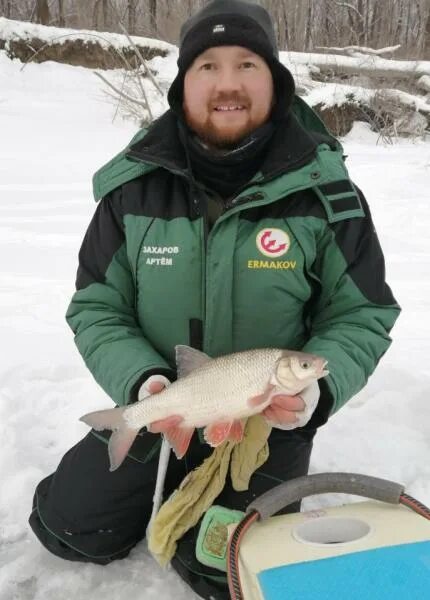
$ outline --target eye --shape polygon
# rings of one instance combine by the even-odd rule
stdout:
[[[249,61],[248,61],[241,63],[241,66],[246,68],[246,69],[255,67],[255,64]]]
[[[300,364],[303,369],[309,369],[311,365],[309,362],[305,361],[301,361],[301,363]]]
[[[199,68],[199,70],[211,70],[214,65],[213,63],[203,63]]]

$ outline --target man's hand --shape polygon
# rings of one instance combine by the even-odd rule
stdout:
[[[258,396],[251,398],[249,402],[251,406],[257,406],[266,402],[270,396],[270,404],[262,412],[268,423],[274,427],[286,430],[289,430],[304,426],[310,419],[317,405],[319,397],[319,387],[317,381],[305,388],[300,394],[294,396],[283,394],[281,389],[275,386],[270,384],[264,393]]]
[[[165,389],[171,382],[165,377],[161,375],[153,375],[145,381],[139,390],[138,397],[138,401],[143,400],[151,395],[159,393]],[[155,421],[146,427],[152,433],[159,433],[164,432],[169,428],[177,426],[184,418],[176,414],[163,419]]]
[[[295,425],[299,420],[298,412],[303,412],[305,405],[303,398],[299,395],[292,396],[288,395],[277,394],[272,397],[270,405],[262,412],[267,421],[275,425]]]

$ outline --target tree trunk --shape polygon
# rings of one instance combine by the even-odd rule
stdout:
[[[149,0],[149,6],[150,20],[151,30],[155,35],[157,31],[157,0]]]
[[[59,15],[58,22],[59,27],[65,27],[64,8],[64,0],[58,0],[58,11]]]
[[[380,41],[381,26],[383,18],[383,11],[380,2],[375,2],[373,9],[372,18],[370,28],[369,44],[373,47],[377,47]]]
[[[329,41],[331,36],[330,29],[331,31],[329,12],[330,6],[328,0],[325,0],[324,9],[324,15],[325,13],[324,22],[324,41],[325,45],[329,45]]]
[[[364,11],[364,0],[358,0],[358,4],[357,8],[359,14],[356,15],[356,28],[358,43],[358,45],[365,45],[365,33],[364,28],[365,30]]]
[[[37,0],[36,5],[35,22],[44,25],[48,25],[50,21],[50,13],[48,4],[47,0]]]
[[[427,19],[425,28],[424,39],[424,57],[430,59],[430,10],[427,17]]]
[[[284,42],[285,50],[288,50],[290,47],[290,39],[289,26],[287,14],[285,4],[283,6],[283,20],[284,38]]]
[[[305,47],[305,49],[309,51],[311,50],[312,40],[312,32],[313,10],[313,0],[308,0],[308,6],[306,26]]]
[[[12,0],[4,0],[2,4],[2,10],[5,17],[9,19],[11,16]]]
[[[131,35],[135,35],[136,31],[136,8],[137,0],[128,0],[127,4],[128,16],[128,33]]]
[[[104,0],[102,1],[103,17],[103,26],[105,30],[107,30],[109,25],[108,21],[108,17],[109,9],[108,0]]]

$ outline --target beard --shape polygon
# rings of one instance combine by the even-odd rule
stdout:
[[[196,118],[190,113],[186,104],[184,102],[183,109],[186,122],[189,127],[198,137],[201,141],[211,148],[223,151],[228,151],[238,147],[239,143],[268,119],[262,121],[253,119],[248,115],[248,119],[244,124],[239,126],[234,124],[217,125],[212,119],[213,109],[211,108],[206,120],[203,121]],[[250,103],[246,100],[236,97],[221,98],[216,102],[210,103],[214,106],[227,102],[234,102],[240,105],[245,106],[245,110],[249,110]]]

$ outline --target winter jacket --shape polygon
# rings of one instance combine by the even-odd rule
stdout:
[[[201,349],[212,357],[252,348],[273,347],[303,350],[326,357],[330,374],[322,381],[320,404],[309,426],[318,426],[362,388],[391,342],[389,335],[400,309],[385,281],[384,260],[366,200],[347,175],[341,146],[327,131],[311,109],[296,96],[293,109],[277,129],[260,172],[227,203],[227,208],[209,231],[205,209],[212,193],[198,184],[191,174],[184,149],[178,138],[177,118],[171,110],[134,138],[129,147],[98,171],[94,179],[95,200],[100,200],[80,250],[76,289],[67,312],[67,320],[74,333],[76,344],[94,378],[119,406],[136,399],[136,390],[149,375],[159,373],[175,378],[174,347],[182,343]]]

